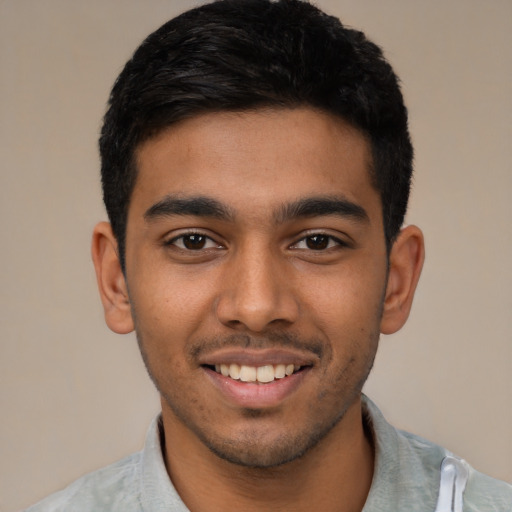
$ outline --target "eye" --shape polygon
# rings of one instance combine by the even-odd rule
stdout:
[[[294,249],[310,250],[317,251],[321,251],[341,246],[347,245],[342,241],[332,236],[325,234],[317,233],[319,234],[313,234],[303,238],[293,245]]]
[[[203,234],[199,233],[187,233],[174,238],[165,244],[168,245],[172,245],[184,250],[191,251],[198,251],[208,249],[221,247],[219,244],[209,237]]]

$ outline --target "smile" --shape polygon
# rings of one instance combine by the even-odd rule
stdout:
[[[203,369],[204,375],[227,403],[231,406],[247,409],[275,408],[301,389],[305,382],[310,382],[312,371],[320,362],[319,356],[311,351],[297,349],[289,347],[283,348],[278,347],[254,349],[227,346],[223,348],[201,354],[198,359],[199,366]]]
[[[216,372],[226,377],[244,382],[255,382],[264,384],[272,382],[278,379],[283,379],[299,371],[302,367],[298,365],[290,364],[282,364],[255,366],[241,365],[234,363],[230,364],[216,364],[214,368]]]

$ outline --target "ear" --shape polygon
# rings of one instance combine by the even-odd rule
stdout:
[[[111,330],[120,334],[125,334],[134,330],[134,325],[131,313],[131,309],[125,277],[122,271],[118,253],[117,241],[108,222],[101,222],[94,228],[91,251],[96,273],[98,287],[103,305],[106,323]]]
[[[420,229],[413,225],[405,227],[401,230],[391,249],[389,259],[389,271],[380,329],[382,334],[391,334],[399,330],[405,323],[408,318],[417,284],[420,276],[425,256],[423,235]]]

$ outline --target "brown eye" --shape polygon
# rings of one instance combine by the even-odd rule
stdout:
[[[307,248],[313,250],[323,250],[328,248],[331,237],[324,235],[314,235],[306,238],[305,240]]]
[[[207,238],[206,236],[197,234],[187,235],[182,237],[183,242],[183,246],[187,249],[192,250],[199,250],[204,248],[206,244]]]
[[[177,248],[188,251],[198,251],[217,248],[221,248],[222,247],[212,239],[204,234],[191,232],[193,233],[184,234],[177,237],[173,239],[166,243],[166,245],[179,247]]]

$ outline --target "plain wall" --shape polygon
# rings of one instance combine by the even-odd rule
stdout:
[[[94,223],[105,218],[101,200],[97,138],[109,89],[127,58],[146,35],[175,14],[197,3],[192,1],[134,0],[0,0],[0,203],[1,247],[0,436],[0,511],[22,508],[88,472],[141,448],[149,421],[159,408],[158,399],[141,363],[134,336],[115,336],[105,327],[89,254],[90,237]],[[465,457],[477,469],[512,482],[512,291],[511,170],[512,3],[508,0],[319,0],[317,4],[378,42],[402,79],[416,151],[416,174],[408,221],[424,228],[428,256],[409,323],[398,335],[382,338],[376,366],[365,389],[395,425],[424,436]]]

